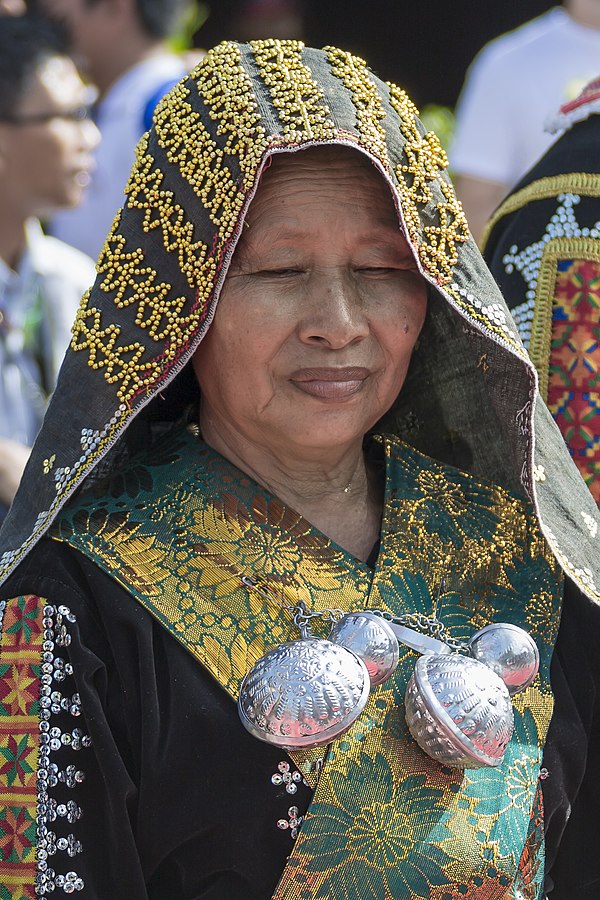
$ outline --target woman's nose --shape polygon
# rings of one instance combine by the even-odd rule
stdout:
[[[333,349],[338,349],[365,338],[369,332],[368,320],[356,288],[352,285],[350,276],[336,275],[311,279],[310,296],[307,300],[300,323],[299,330],[300,339],[305,342],[326,344]]]

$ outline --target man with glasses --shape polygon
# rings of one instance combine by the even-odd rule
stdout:
[[[74,211],[63,212],[53,218],[50,229],[54,235],[96,258],[100,251],[116,211],[125,202],[123,193],[134,159],[136,143],[150,126],[153,109],[163,95],[175,85],[186,72],[186,62],[168,49],[167,38],[173,33],[189,5],[189,0],[40,0],[39,5],[47,15],[64,26],[69,40],[69,48],[81,71],[98,88],[99,94],[94,117],[103,138],[95,156],[97,165],[83,203]]]
[[[20,17],[0,17],[0,520],[15,492],[32,443],[39,428],[70,334],[70,329],[80,297],[94,279],[93,262],[82,253],[42,233],[39,221],[56,210],[77,205],[89,180],[93,151],[100,136],[89,116],[89,93],[70,58],[65,55],[59,33],[51,26],[27,15]]]

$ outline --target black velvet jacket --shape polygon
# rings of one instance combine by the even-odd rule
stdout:
[[[35,591],[53,604],[66,606],[74,614],[68,655],[75,672],[63,683],[62,694],[80,693],[85,723],[77,722],[92,737],[92,746],[75,753],[68,746],[54,755],[61,769],[75,762],[86,778],[72,789],[60,784],[52,790],[59,803],[75,799],[82,817],[72,825],[59,818],[55,824],[57,838],[72,832],[85,849],[72,864],[86,883],[84,897],[92,900],[266,900],[271,896],[293,845],[288,811],[295,806],[302,817],[310,800],[310,789],[298,779],[294,795],[272,780],[282,762],[294,766],[284,752],[256,740],[241,726],[233,701],[195,659],[112,579],[74,550],[46,539],[36,548],[2,589],[4,598]],[[596,636],[600,631],[600,608],[568,585],[552,667],[556,705],[543,761],[549,775],[543,781],[547,863],[546,889],[550,900],[596,900],[600,894],[597,811],[600,807],[600,786],[596,773],[600,735],[599,699],[600,663]],[[51,721],[66,730],[74,726],[65,712]]]

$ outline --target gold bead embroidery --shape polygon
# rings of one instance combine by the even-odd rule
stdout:
[[[234,44],[224,43],[209,51],[203,62],[193,73],[199,95],[208,108],[210,118],[217,123],[216,134],[228,136],[223,148],[225,154],[236,158],[244,177],[243,188],[247,188],[253,182],[256,168],[267,147],[266,133],[260,123],[260,114],[250,78],[242,66],[240,48]]]
[[[154,122],[159,145],[163,148],[170,163],[177,166],[182,176],[191,186],[202,202],[213,224],[220,225],[237,193],[235,181],[226,163],[223,151],[216,145],[200,117],[188,101],[189,90],[184,83],[180,83],[171,92],[168,103],[163,104],[155,111]]]
[[[322,89],[314,80],[310,69],[302,61],[303,42],[291,40],[282,41],[270,39],[249,42],[261,77],[269,89],[271,99],[283,127],[283,134],[286,140],[296,143],[302,141],[330,139],[335,136],[335,128]]]
[[[136,162],[126,188],[127,199],[126,206],[144,211],[142,226],[144,232],[148,233],[157,228],[161,229],[164,249],[168,252],[176,252],[178,257],[178,266],[192,289],[197,290],[199,285],[209,280],[212,284],[215,272],[215,265],[213,259],[208,259],[208,246],[201,241],[194,242],[194,225],[188,220],[182,207],[175,202],[173,193],[162,188],[163,174],[155,165],[153,158],[148,153],[148,136],[146,133],[139,143],[136,152]]]
[[[329,46],[324,48],[332,68],[332,74],[341,80],[344,85],[352,94],[352,100],[356,110],[356,122],[362,144],[381,162],[386,170],[390,170],[385,133],[380,121],[386,117],[386,113],[374,83],[370,79],[366,62],[361,58],[333,47]]]
[[[404,215],[410,238],[415,245],[424,268],[442,285],[452,279],[452,271],[458,260],[458,244],[468,241],[469,231],[465,215],[451,185],[445,180],[443,173],[449,163],[436,135],[432,133],[421,134],[417,124],[418,111],[403,90],[389,82],[390,103],[399,116],[401,130],[406,142],[403,149],[407,161],[398,165],[395,170]],[[421,226],[421,212],[419,208],[435,202],[438,224]],[[432,186],[434,182],[438,184],[444,199],[435,201]]]
[[[119,399],[125,401],[146,383],[145,374],[147,369],[139,364],[145,348],[137,342],[119,346],[118,341],[121,335],[121,328],[113,323],[103,329],[101,312],[95,307],[89,307],[90,292],[88,291],[82,300],[73,327],[72,350],[89,350],[88,367],[98,370],[104,369],[104,376],[108,383],[121,382],[117,392]]]

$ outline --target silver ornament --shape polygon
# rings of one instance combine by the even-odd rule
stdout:
[[[362,611],[345,615],[335,623],[329,635],[329,640],[353,652],[364,662],[369,674],[371,687],[375,687],[388,679],[397,667],[399,659],[399,644],[392,628],[385,619],[380,616],[367,611]]]
[[[259,739],[287,750],[319,746],[327,743],[347,731],[365,707],[370,691],[370,680],[366,665],[353,652],[328,640],[307,637],[302,639],[281,644],[262,656],[243,679],[238,700],[238,711],[243,724],[249,732]]]
[[[471,637],[468,646],[472,656],[492,669],[505,683],[511,696],[524,690],[532,683],[538,671],[539,665],[539,650],[529,634],[518,626],[508,623],[492,623],[483,628]]]
[[[483,663],[469,657],[456,654],[426,654],[418,659],[405,695],[406,719],[411,734],[426,754],[443,764],[459,768],[474,768],[484,766],[496,766],[501,763],[514,726],[513,709],[507,688],[498,675]]]

